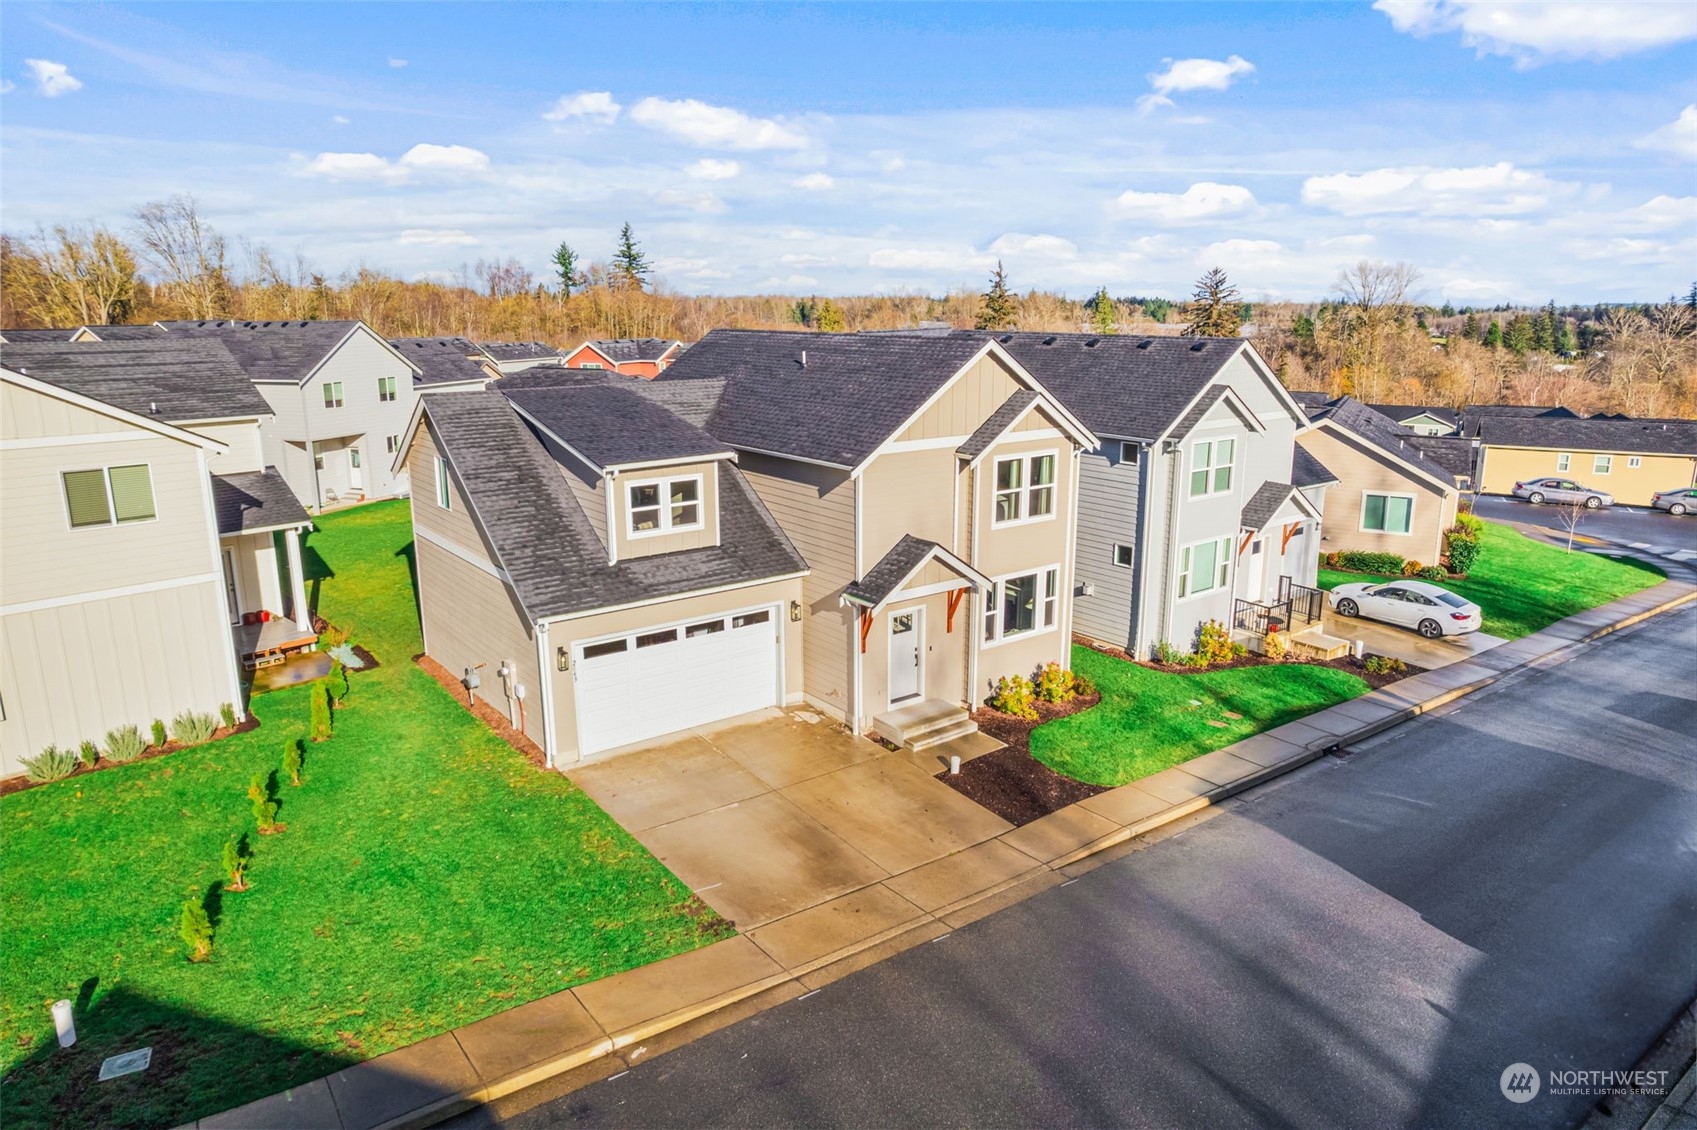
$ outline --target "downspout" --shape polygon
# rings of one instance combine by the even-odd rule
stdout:
[[[303,432],[312,475],[315,501],[320,513],[323,509],[324,502],[318,467],[318,459],[311,434],[309,406],[305,393],[305,383],[296,390],[302,399],[303,419]]]
[[[1175,536],[1178,480],[1176,475],[1181,445],[1174,443],[1166,454],[1167,470],[1165,531],[1163,551],[1167,566],[1163,570],[1162,601],[1160,619],[1161,635],[1157,638],[1169,641],[1172,621],[1173,576],[1178,560],[1177,547],[1174,543]]]
[[[1077,526],[1082,452],[1075,444],[1071,464],[1071,482],[1069,486],[1069,525],[1066,542],[1066,551],[1062,566],[1066,599],[1061,626],[1062,634],[1059,661],[1064,668],[1071,670],[1071,647],[1076,589]]]
[[[224,585],[223,557],[206,447],[198,447],[197,456],[204,513],[208,525],[212,570],[215,581],[211,588],[215,612],[215,623],[222,625],[226,664],[228,700],[236,711],[239,719],[246,720],[247,712],[241,690],[239,657],[236,650],[234,633],[229,624]]]
[[[1138,498],[1133,530],[1136,550],[1131,607],[1131,621],[1128,641],[1134,658],[1147,654],[1147,640],[1143,638],[1147,621],[1148,539],[1148,485],[1153,466],[1153,454],[1150,445],[1137,443],[1138,483]]]
[[[850,700],[847,712],[851,734],[858,735],[864,732],[866,720],[862,718],[863,698],[863,658],[861,650],[861,610],[856,605],[851,617],[849,638],[850,650]],[[861,578],[863,498],[864,480],[860,475],[851,473],[850,480],[853,491],[853,580]]]
[[[545,756],[545,767],[552,770],[555,766],[555,747],[553,689],[555,670],[550,653],[548,624],[544,622],[536,624],[537,651],[542,715],[543,737],[542,745]]]
[[[967,700],[969,709],[976,707],[978,701],[980,652],[983,643],[982,634],[987,602],[992,599],[993,593],[980,593],[977,602],[968,604],[969,620],[967,627],[969,643]],[[973,567],[983,573],[979,558],[979,535],[978,486],[980,475],[980,463],[969,467],[967,488],[968,496],[967,520]]]

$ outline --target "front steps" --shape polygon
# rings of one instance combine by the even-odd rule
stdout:
[[[927,699],[875,717],[873,721],[874,732],[894,745],[915,751],[923,751],[975,732],[979,729],[964,708],[947,702]]]

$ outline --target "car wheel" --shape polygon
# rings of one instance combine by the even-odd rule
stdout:
[[[1534,491],[1528,495],[1528,501],[1533,504],[1542,504],[1544,500],[1544,496],[1542,492]]]
[[[1353,600],[1346,598],[1338,602],[1336,606],[1336,611],[1344,617],[1353,618],[1359,614],[1359,609],[1357,603]]]
[[[1439,639],[1442,635],[1442,628],[1438,621],[1431,619],[1423,619],[1418,626],[1418,631],[1426,639]]]
[[[1686,512],[1686,508],[1683,504],[1675,503],[1669,507],[1669,513],[1675,516],[1683,516]]]
[[[1586,509],[1598,509],[1601,505],[1601,500],[1595,496],[1591,496],[1586,498],[1584,505]]]

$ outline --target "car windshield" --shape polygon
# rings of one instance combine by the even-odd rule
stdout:
[[[1465,599],[1452,593],[1444,592],[1435,594],[1438,600],[1449,606],[1459,608],[1464,607],[1469,603]]]

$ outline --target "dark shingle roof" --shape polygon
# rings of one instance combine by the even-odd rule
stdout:
[[[732,463],[721,462],[719,501],[720,545],[632,559],[608,566],[605,549],[552,457],[502,394],[492,391],[432,393],[423,406],[485,532],[489,536],[519,600],[533,619],[621,605],[728,585],[743,584],[804,571],[807,566]]]
[[[1305,408],[1324,405],[1333,399],[1328,393],[1312,391],[1291,391],[1289,394],[1297,403]]]
[[[1688,455],[1697,455],[1697,420],[1678,420],[1611,419],[1542,416],[1529,418],[1489,418],[1480,422],[1477,435],[1485,446],[1526,447],[1577,451]]]
[[[605,369],[578,369],[550,363],[531,367],[502,377],[496,387],[503,392],[530,389],[552,389],[602,385],[622,389],[664,408],[695,427],[705,429],[720,400],[726,382],[717,378],[672,382],[660,382],[621,374]]]
[[[1408,443],[1459,479],[1471,479],[1473,472],[1474,449],[1471,440],[1456,436],[1427,436],[1415,435],[1408,438]]]
[[[616,363],[646,361],[657,362],[680,343],[672,339],[641,338],[631,339],[592,340],[585,343]]]
[[[1028,408],[1039,400],[1040,396],[1035,390],[1021,389],[1011,395],[956,451],[957,456],[970,460],[975,459],[992,445]]]
[[[1263,483],[1245,504],[1240,515],[1240,528],[1247,530],[1262,530],[1288,498],[1297,493],[1297,488],[1292,484],[1268,481]]]
[[[99,340],[104,342],[148,340],[156,339],[168,331],[155,324],[141,325],[89,325],[80,328],[91,333]]]
[[[904,534],[901,539],[876,563],[863,576],[852,583],[843,592],[844,597],[873,606],[878,605],[906,579],[925,559],[930,553],[939,548],[936,542]]]
[[[1449,408],[1415,405],[1381,404],[1371,404],[1367,406],[1398,423],[1422,414],[1429,416],[1452,427],[1457,425],[1459,418],[1458,411]]]
[[[608,384],[585,384],[550,388],[500,389],[524,414],[600,468],[665,459],[726,455],[726,444],[630,390]]]
[[[1510,417],[1519,418],[1548,416],[1562,418],[1575,418],[1577,414],[1563,406],[1510,405],[1493,404],[1491,405],[1466,405],[1462,410],[1462,416],[1470,418],[1499,417]]]
[[[364,324],[354,320],[322,321],[255,321],[206,320],[161,322],[173,336],[212,336],[223,342],[252,380],[272,382],[303,382],[350,333]]]
[[[472,357],[479,352],[479,347],[462,337],[414,337],[392,339],[388,342],[421,370],[415,377],[415,384],[422,385],[483,380],[490,380],[489,373]]]
[[[707,430],[730,445],[849,467],[856,466],[886,440],[983,347],[989,335],[965,333],[936,336],[912,334],[871,335],[715,329],[656,378],[657,384],[710,379],[724,384],[718,404],[707,424]]]
[[[1307,412],[1312,421],[1329,420],[1403,461],[1417,467],[1447,485],[1460,486],[1454,474],[1442,464],[1428,456],[1414,441],[1423,438],[1351,397],[1343,396],[1316,407],[1308,407]]]
[[[293,492],[276,468],[268,467],[265,471],[212,476],[214,506],[220,535],[263,530],[284,526],[310,524],[310,518]]]
[[[30,343],[67,343],[76,329],[50,329],[10,329],[0,330],[0,336],[7,344]]]
[[[1097,435],[1149,441],[1158,438],[1184,413],[1194,398],[1245,343],[1238,339],[1185,338],[1112,335],[1015,333],[993,335],[1042,385]]]
[[[0,348],[0,359],[5,365],[74,392],[143,416],[154,416],[169,422],[270,416],[273,412],[221,341],[161,336],[144,341],[6,345]]]
[[[534,341],[520,342],[490,341],[478,343],[480,349],[497,361],[555,358],[561,356],[558,350],[544,342]]]
[[[1341,481],[1305,448],[1298,443],[1294,450],[1292,478],[1294,485],[1305,487],[1336,483]]]

